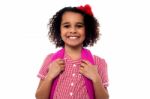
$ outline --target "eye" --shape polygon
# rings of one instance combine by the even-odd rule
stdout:
[[[67,28],[71,27],[69,26],[71,25],[65,25],[62,27]]]
[[[81,28],[85,26],[81,24],[77,24],[76,27]]]

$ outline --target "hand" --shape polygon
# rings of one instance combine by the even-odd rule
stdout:
[[[64,70],[65,64],[64,60],[60,59],[57,59],[53,61],[49,66],[49,70],[47,76],[47,77],[51,77],[51,79],[53,79],[57,76]]]
[[[93,81],[95,81],[98,77],[99,79],[98,69],[97,71],[97,66],[94,66],[89,62],[85,60],[83,60],[82,59],[80,68],[79,72],[85,76]]]

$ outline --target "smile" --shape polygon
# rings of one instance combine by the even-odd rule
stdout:
[[[76,36],[70,36],[67,38],[72,39],[78,39],[80,37]]]

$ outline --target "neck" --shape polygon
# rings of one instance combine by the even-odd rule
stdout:
[[[81,47],[73,48],[74,47],[69,47],[65,46],[65,54],[66,52],[68,56],[69,55],[73,60],[79,59],[81,56],[82,45]]]

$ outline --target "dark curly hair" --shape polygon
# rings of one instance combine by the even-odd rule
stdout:
[[[51,41],[56,45],[56,49],[58,47],[64,47],[64,43],[62,39],[61,40],[60,30],[60,26],[62,19],[62,17],[65,12],[69,12],[72,11],[70,12],[81,13],[79,14],[83,15],[84,19],[85,29],[86,36],[84,41],[83,42],[83,47],[91,46],[95,45],[93,44],[96,43],[99,38],[100,35],[99,30],[99,24],[96,18],[93,16],[87,14],[81,10],[80,10],[75,7],[64,7],[64,8],[58,11],[50,20],[48,26],[49,29],[48,34],[50,41]]]

